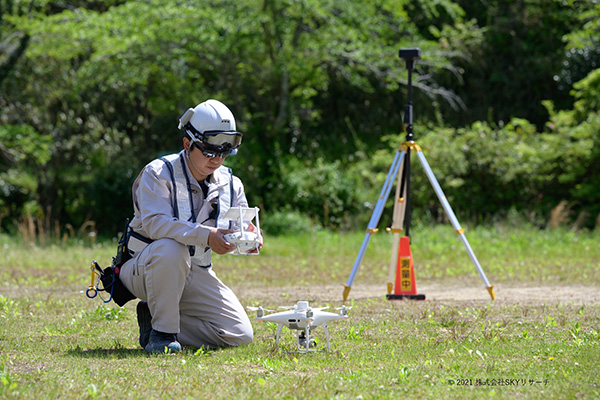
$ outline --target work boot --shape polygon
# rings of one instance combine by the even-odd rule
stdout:
[[[149,339],[148,343],[145,347],[145,350],[150,353],[154,353],[158,354],[163,353],[171,353],[180,352],[182,349],[180,344],[177,340],[175,334],[167,333],[160,332],[152,329]]]
[[[149,341],[150,336],[152,329],[151,321],[152,319],[148,305],[146,301],[140,301],[137,305],[137,317],[139,328],[139,342],[142,348],[145,348]]]

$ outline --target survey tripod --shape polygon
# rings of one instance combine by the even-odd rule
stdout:
[[[432,171],[421,149],[414,139],[412,123],[413,119],[412,96],[412,73],[415,61],[421,58],[420,48],[400,49],[399,57],[405,59],[408,72],[407,105],[405,106],[403,123],[406,134],[406,141],[401,144],[396,153],[377,202],[374,209],[367,227],[366,234],[343,293],[343,301],[347,298],[371,238],[378,230],[377,226],[397,175],[395,200],[394,202],[392,226],[387,230],[393,233],[393,245],[387,289],[388,300],[394,298],[392,291],[401,233],[408,237],[409,233],[411,215],[410,200],[410,166],[411,152],[415,153],[427,176],[451,223],[463,244],[471,260],[474,264],[493,301],[495,297],[495,293],[469,243],[459,222]]]

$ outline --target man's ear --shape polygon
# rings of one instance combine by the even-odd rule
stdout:
[[[191,149],[191,141],[186,137],[183,138],[183,142],[184,150],[186,151],[190,151]]]

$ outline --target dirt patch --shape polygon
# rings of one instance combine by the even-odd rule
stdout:
[[[497,284],[494,288],[497,303],[514,304],[572,304],[600,304],[600,288],[595,286],[573,285],[519,285]],[[313,285],[306,287],[279,287],[249,288],[239,287],[234,289],[239,298],[283,305],[301,300],[307,300],[318,303],[326,303],[341,304],[344,286],[338,285]],[[490,302],[491,298],[486,287],[482,286],[462,286],[454,284],[434,284],[418,285],[418,294],[425,294],[427,301],[450,303],[461,302]],[[386,293],[386,285],[362,285],[356,284],[351,289],[348,300],[362,300],[383,297]]]
[[[494,288],[496,298],[494,302],[500,304],[523,304],[532,305],[551,304],[600,305],[600,287],[577,284],[519,284],[497,283]],[[291,305],[300,300],[307,300],[311,303],[341,305],[344,288],[344,284],[337,283],[333,284],[316,284],[304,286],[268,287],[232,286],[233,290],[246,306],[259,304],[267,306]],[[418,293],[426,295],[426,301],[443,304],[488,303],[492,301],[486,287],[480,282],[461,283],[456,281],[418,284]],[[57,293],[56,288],[10,287],[0,287],[0,295],[15,298],[21,297],[55,299],[79,297],[86,298],[81,286],[70,285]],[[383,298],[387,292],[386,284],[356,284],[352,286],[347,302]]]

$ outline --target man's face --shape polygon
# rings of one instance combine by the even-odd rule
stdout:
[[[204,156],[200,150],[194,146],[192,144],[188,138],[183,139],[185,149],[187,150],[189,166],[193,176],[198,182],[202,181],[222,165],[226,157],[219,156],[211,158]]]

